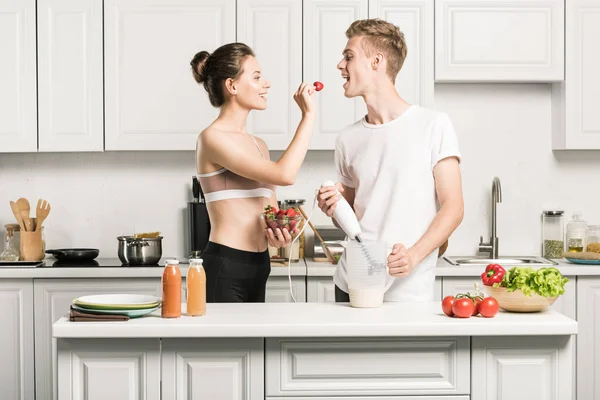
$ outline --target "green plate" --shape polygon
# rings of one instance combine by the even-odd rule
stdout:
[[[91,314],[102,315],[125,315],[131,318],[135,318],[143,316],[148,314],[160,308],[160,306],[155,306],[157,307],[152,308],[137,310],[126,309],[118,310],[119,309],[111,310],[100,310],[88,309],[78,306],[74,304],[73,309],[83,312]]]
[[[99,295],[90,295],[77,298],[73,300],[73,304],[74,304],[85,309],[106,310],[121,310],[125,309],[130,310],[140,310],[152,308],[159,306],[162,300],[154,296],[134,294],[101,294]]]

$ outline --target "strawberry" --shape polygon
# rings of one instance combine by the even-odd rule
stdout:
[[[295,229],[297,224],[297,220],[293,219],[291,221],[290,219],[289,226],[289,231],[291,232]]]
[[[294,208],[290,208],[286,211],[286,215],[289,217],[294,217],[298,214],[297,213]]]
[[[315,89],[317,92],[322,90],[324,86],[322,82],[317,81],[313,83],[313,86],[315,86]]]

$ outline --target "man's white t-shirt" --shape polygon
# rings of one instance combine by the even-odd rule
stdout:
[[[403,243],[408,250],[423,236],[439,209],[433,173],[433,169],[440,160],[449,157],[460,157],[457,137],[449,117],[445,114],[414,105],[393,121],[377,125],[369,124],[364,118],[345,129],[336,140],[335,159],[339,182],[355,189],[354,209],[362,231],[361,239],[384,241],[390,254],[394,243]],[[395,281],[385,295],[385,301],[433,301],[437,250],[426,257],[407,277],[397,278],[387,277]],[[346,258],[344,252],[334,276],[334,283],[347,294],[346,271]]]

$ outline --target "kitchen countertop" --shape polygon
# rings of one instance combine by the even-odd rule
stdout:
[[[501,310],[494,318],[475,317],[467,319],[451,318],[442,313],[439,302],[424,303],[384,303],[381,308],[369,309],[351,308],[348,303],[241,303],[231,304],[225,303],[207,304],[207,317],[160,318],[160,309],[147,316],[126,321],[96,322],[70,322],[65,315],[53,325],[53,336],[59,338],[189,338],[212,337],[227,338],[270,337],[379,337],[388,336],[400,337],[415,336],[476,336],[571,335],[577,333],[577,322],[554,311],[535,313],[509,313]]]
[[[121,261],[117,258],[97,258],[94,263],[78,263],[66,264],[57,262],[53,257],[48,257],[44,259],[44,266],[36,267],[12,267],[4,266],[0,267],[0,278],[119,278],[137,278],[154,277],[159,278],[162,276],[165,258],[161,259],[161,264],[153,266],[123,266]],[[291,276],[306,276],[306,266],[303,259],[300,262],[292,263]],[[271,276],[288,276],[288,270],[287,265],[272,263]],[[187,276],[187,271],[189,264],[180,262],[179,267],[183,277]]]

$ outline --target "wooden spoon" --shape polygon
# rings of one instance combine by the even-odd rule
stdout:
[[[17,200],[17,204],[19,208],[21,216],[23,220],[26,232],[27,231],[33,231],[35,227],[33,225],[33,221],[29,218],[30,212],[30,205],[27,199],[25,198],[20,198]]]
[[[10,201],[11,208],[16,219],[19,225],[21,230],[25,231],[25,228],[23,220],[18,206],[16,202],[12,201]]]
[[[46,219],[51,209],[50,203],[47,200],[39,199],[37,203],[36,212],[37,222],[36,231],[41,229],[43,221]]]

